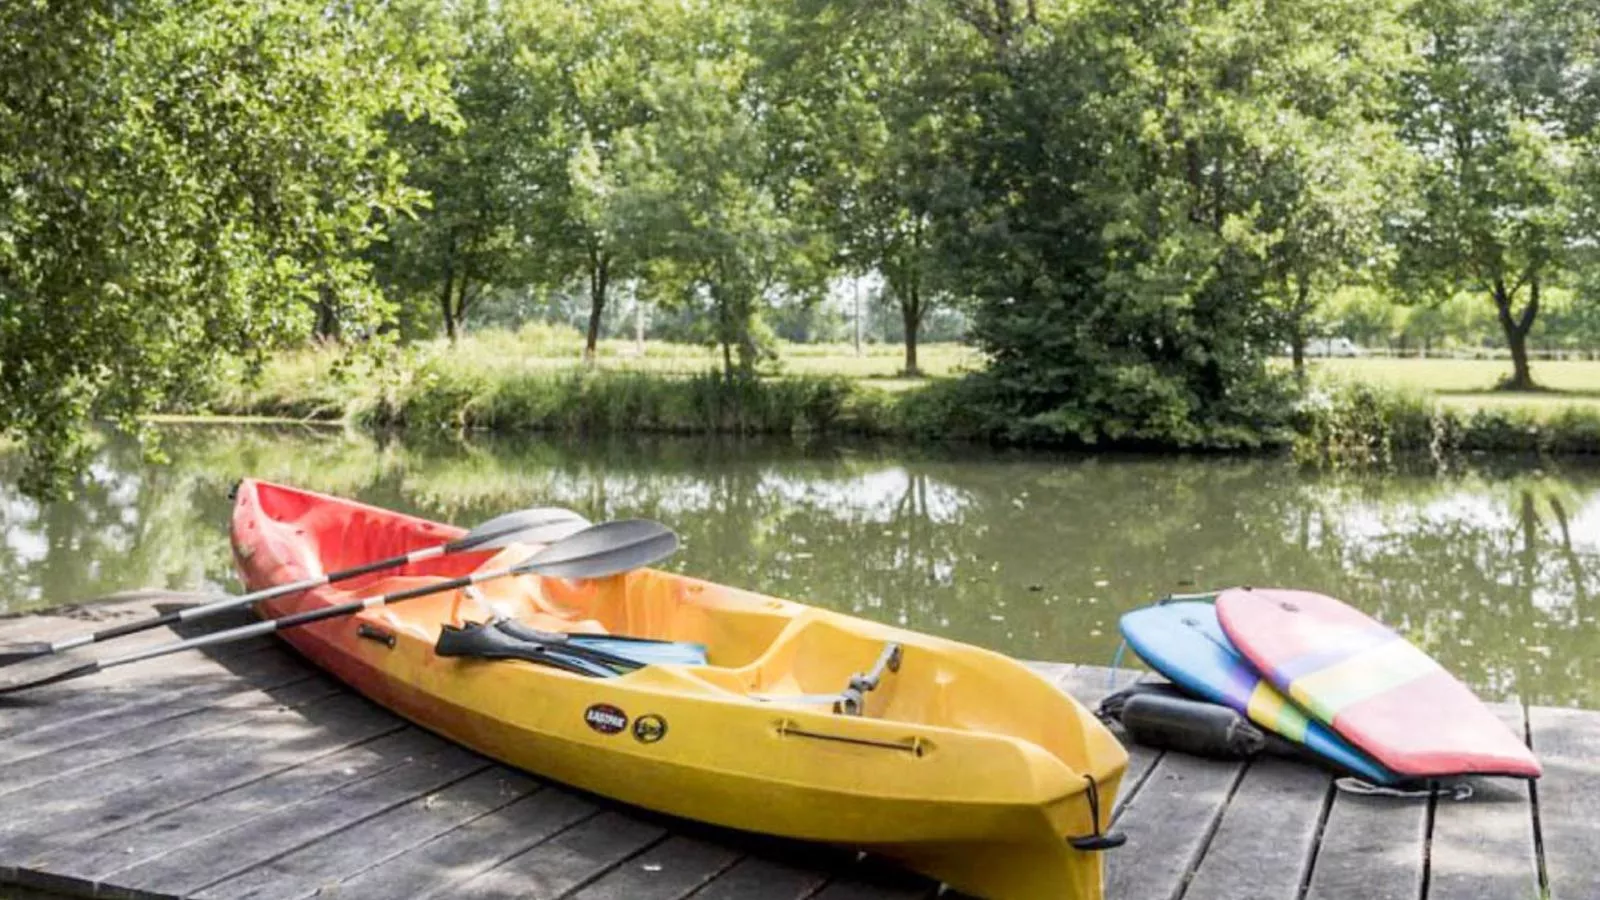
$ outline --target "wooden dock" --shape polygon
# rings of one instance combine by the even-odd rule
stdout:
[[[0,881],[72,896],[136,898],[574,898],[578,900],[925,897],[938,886],[848,851],[742,834],[667,818],[564,788],[490,762],[392,716],[311,669],[283,645],[261,640],[127,666],[0,704]],[[1106,856],[1108,900],[1534,900],[1590,900],[1600,896],[1600,819],[1589,805],[1600,791],[1600,713],[1525,707],[1511,701],[1498,707],[1514,730],[1530,739],[1548,774],[1534,789],[1524,782],[1483,780],[1470,800],[1373,798],[1336,790],[1329,774],[1279,758],[1233,765],[1135,748],[1117,808],[1117,826],[1129,842]],[[149,599],[0,621],[0,642],[43,639],[154,612]],[[1111,670],[1040,662],[1039,671],[1091,704],[1111,686]],[[159,630],[117,642],[118,651],[174,637]]]

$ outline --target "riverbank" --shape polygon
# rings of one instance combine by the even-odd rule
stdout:
[[[1490,392],[1497,363],[1492,360],[1386,360],[1364,381],[1368,360],[1316,360],[1311,385],[1298,399],[1247,428],[1154,439],[1105,429],[1051,428],[1005,415],[1006,404],[994,400],[980,377],[971,377],[981,362],[970,348],[949,344],[923,348],[924,376],[910,379],[898,373],[900,347],[869,345],[859,357],[849,346],[788,345],[758,378],[728,380],[718,372],[716,356],[704,348],[662,343],[603,342],[595,365],[583,365],[576,333],[540,326],[516,332],[491,331],[469,336],[455,345],[432,343],[374,353],[315,348],[276,356],[253,378],[239,368],[216,373],[202,403],[173,413],[346,423],[411,432],[493,431],[498,432],[849,435],[924,440],[951,440],[1067,448],[1292,452],[1302,462],[1337,465],[1387,463],[1399,456],[1426,455],[1445,462],[1456,453],[1600,455],[1600,395],[1579,388],[1600,373],[1600,363],[1546,363],[1552,382],[1567,389],[1533,395]]]
[[[1294,456],[1305,462],[1336,465],[1391,463],[1401,456],[1425,456],[1444,463],[1459,455],[1484,453],[1565,456],[1592,456],[1600,453],[1600,407],[1573,404],[1568,406],[1504,405],[1459,406],[1426,394],[1378,386],[1347,384],[1309,391],[1295,414]]]

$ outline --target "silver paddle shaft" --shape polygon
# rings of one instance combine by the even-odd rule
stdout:
[[[524,573],[528,570],[520,565],[475,573],[448,581],[425,585],[403,591],[370,597],[357,601],[307,611],[161,645],[98,661],[102,669],[168,654],[270,634],[283,629],[378,607],[393,602],[464,587],[482,582]]]
[[[187,622],[198,620],[254,603],[267,601],[329,584],[333,579],[329,574],[280,585],[244,595],[222,597],[210,603],[178,609],[162,617],[162,623]],[[447,552],[448,544],[441,544],[417,550],[373,565],[373,570],[411,564],[440,556]],[[50,653],[58,653],[103,640],[103,633],[88,633],[61,639],[50,643]],[[352,577],[341,573],[342,578]]]

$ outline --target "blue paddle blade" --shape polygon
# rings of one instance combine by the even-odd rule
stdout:
[[[567,641],[580,647],[601,651],[635,661],[643,665],[660,664],[707,665],[707,651],[705,645],[688,642],[650,641],[593,635],[570,634]]]

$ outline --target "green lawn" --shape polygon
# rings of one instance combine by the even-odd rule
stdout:
[[[1510,373],[1509,360],[1407,359],[1363,357],[1350,359],[1320,359],[1308,361],[1312,371],[1331,380],[1379,385],[1436,395],[1441,402],[1466,409],[1525,407],[1547,415],[1573,405],[1600,410],[1600,361],[1535,361],[1532,366],[1534,379],[1548,390],[1536,392],[1496,392],[1494,385]]]
[[[779,344],[777,371],[790,374],[832,374],[913,384],[917,381],[901,378],[905,352],[900,344],[864,344],[859,355],[851,344]],[[720,351],[701,346],[647,341],[642,355],[634,341],[608,340],[600,343],[597,358],[600,368],[685,373],[699,372],[721,367]],[[927,377],[944,377],[981,366],[981,356],[972,348],[950,342],[919,345],[919,366]],[[524,358],[529,367],[560,368],[574,365],[581,359],[582,341],[541,346],[537,355]]]
[[[492,381],[534,372],[577,370],[582,364],[583,336],[569,328],[534,325],[516,331],[488,330],[468,334],[453,345],[441,339],[417,342],[390,358],[350,355],[339,346],[313,347],[279,353],[268,360],[258,380],[251,381],[237,364],[217,373],[213,410],[261,411],[276,410],[289,414],[336,419],[353,405],[360,406],[377,396],[383,383],[413,377],[423,367]],[[765,365],[762,371],[775,375],[843,375],[885,390],[903,390],[981,367],[981,355],[972,348],[952,343],[925,344],[918,348],[923,378],[903,377],[903,347],[898,344],[866,344],[858,355],[851,344],[778,344],[776,364]],[[598,347],[596,367],[606,370],[685,375],[717,370],[722,365],[720,351],[704,346],[648,340],[642,347],[629,340],[605,340]]]
[[[418,342],[385,363],[345,358],[343,349],[314,347],[273,356],[258,382],[248,383],[239,371],[222,373],[217,410],[320,410],[335,417],[355,399],[376,395],[381,381],[417,371],[425,362],[433,368],[493,380],[530,372],[574,369],[581,365],[582,337],[572,329],[535,325],[516,331],[490,330],[469,334],[453,346],[442,340]],[[1600,361],[1535,361],[1534,376],[1548,391],[1509,394],[1492,389],[1509,371],[1508,360],[1408,359],[1364,357],[1352,359],[1315,359],[1307,362],[1316,377],[1339,382],[1356,382],[1434,395],[1444,403],[1469,410],[1484,408],[1530,408],[1545,417],[1572,405],[1600,411]],[[982,356],[972,348],[952,343],[928,344],[918,348],[924,379],[902,377],[903,349],[899,344],[864,345],[859,355],[850,344],[781,344],[777,347],[778,363],[766,369],[776,374],[844,375],[886,390],[901,390],[982,367]],[[688,374],[714,370],[721,365],[720,353],[704,346],[651,341],[641,347],[628,340],[601,341],[596,366],[609,370]]]

